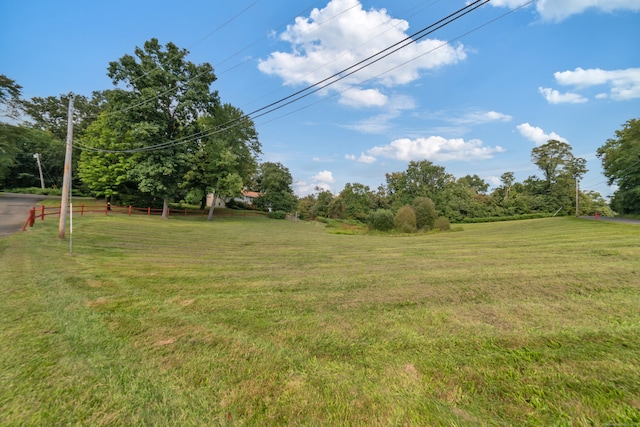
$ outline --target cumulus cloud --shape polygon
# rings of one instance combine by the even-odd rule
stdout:
[[[335,182],[335,180],[331,171],[330,171],[324,170],[326,171],[322,171],[311,177],[311,181],[313,182],[317,182],[322,183],[331,184]]]
[[[576,68],[574,71],[569,70],[553,73],[558,84],[583,88],[602,85],[608,85],[610,89],[609,96],[611,99],[619,101],[640,98],[640,68],[632,68],[615,70],[589,69]]]
[[[558,22],[563,20],[572,15],[582,13],[589,9],[593,9],[605,12],[612,12],[618,10],[640,11],[640,0],[536,0],[535,5],[536,9],[539,14],[544,20]],[[508,7],[513,9],[522,5],[523,0],[493,0],[488,4],[498,7]]]
[[[538,91],[544,96],[548,103],[552,104],[571,103],[584,103],[588,102],[588,99],[579,94],[567,92],[568,93],[561,93],[557,90],[549,88],[538,87]]]
[[[468,161],[492,158],[497,153],[504,152],[503,148],[499,146],[491,147],[484,146],[482,141],[477,139],[466,141],[460,138],[448,139],[438,136],[431,136],[427,138],[410,139],[406,138],[396,140],[387,145],[374,147],[366,152],[368,155],[388,158],[405,161],[429,159],[435,161],[444,161],[457,160]]]
[[[542,128],[533,126],[528,123],[524,123],[517,126],[517,129],[521,135],[533,142],[538,146],[542,145],[546,143],[551,139],[556,140],[562,142],[568,142],[567,140],[554,132],[548,134],[544,132]]]
[[[345,155],[345,159],[355,161],[362,163],[370,164],[376,162],[376,158],[370,155],[364,154],[366,153],[361,153],[361,155],[357,156],[349,154]]]
[[[299,17],[280,35],[280,39],[291,44],[290,52],[274,51],[265,59],[260,61],[258,67],[264,73],[280,77],[286,85],[309,85],[317,83],[406,38],[409,25],[407,21],[391,17],[385,9],[364,9],[360,3],[352,0],[332,0],[322,9],[313,9],[308,17]],[[466,55],[463,45],[451,46],[438,39],[425,39],[412,44],[384,59],[333,85],[328,90],[340,91],[342,103],[352,106],[378,106],[387,101],[380,88],[346,89],[365,83],[371,86],[375,84],[390,87],[411,83],[420,77],[422,72],[455,63],[465,59]]]
[[[326,191],[331,191],[331,184],[335,183],[335,179],[331,171],[324,170],[318,173],[310,178],[310,182],[302,181],[297,181],[295,184],[295,192],[300,196],[305,196],[311,194],[317,190],[315,189],[320,189]]]

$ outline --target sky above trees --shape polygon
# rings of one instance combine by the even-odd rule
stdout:
[[[570,143],[576,156],[587,159],[587,172],[580,187],[610,194],[596,150],[628,120],[640,116],[640,51],[637,46],[640,11],[640,0],[594,0],[554,1],[494,0],[371,65],[293,103],[255,119],[265,161],[283,163],[291,172],[297,194],[304,195],[319,187],[338,193],[349,181],[376,187],[385,181],[385,173],[405,170],[409,161],[430,160],[458,177],[474,173],[493,185],[499,185],[499,176],[512,170],[518,182],[540,172],[531,159],[531,150],[551,139]],[[193,1],[179,5],[166,1],[90,3],[65,0],[53,3],[2,2],[0,10],[6,21],[0,30],[1,72],[23,86],[23,98],[54,96],[71,92],[86,95],[112,87],[107,74],[108,65],[153,37],[190,50],[189,61],[213,64],[218,79],[213,85],[222,100],[250,113],[337,73],[389,47],[470,3],[463,1],[371,1],[341,0],[302,2],[292,0],[221,2]]]

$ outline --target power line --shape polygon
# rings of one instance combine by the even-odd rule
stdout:
[[[244,120],[258,118],[285,107],[344,79],[386,58],[396,52],[418,41],[489,2],[491,0],[476,0],[430,25],[425,27],[400,41],[336,73],[302,89],[265,106],[248,113],[241,117],[222,124],[212,131],[204,131],[182,138],[145,147],[127,150],[104,150],[92,148],[79,144],[81,149],[111,153],[133,153],[163,149],[173,145],[181,144],[224,131],[234,127],[238,123]]]
[[[491,0],[476,0],[476,1],[419,31],[397,43],[349,67],[344,70],[279,100],[232,120],[217,126],[211,130],[204,131],[178,139],[140,148],[127,150],[109,150],[99,149],[81,144],[77,144],[78,148],[96,152],[115,153],[131,153],[158,150],[190,142],[228,130],[236,126],[242,121],[249,119],[253,120],[264,116],[285,107],[325,88],[379,61],[421,39],[489,2]],[[414,58],[366,80],[364,82],[370,81],[436,50],[484,27],[532,3],[535,0],[530,0],[517,7],[477,27]],[[323,101],[323,99],[268,121],[266,123],[289,115]],[[338,92],[342,93],[353,88],[353,86]],[[341,75],[344,71],[350,71],[349,73]],[[388,51],[385,55],[379,56]],[[372,61],[367,63],[367,59]]]
[[[125,112],[152,101],[176,90],[177,87],[173,88],[170,88],[150,98],[143,100],[138,103],[116,111],[105,113],[107,115],[114,115],[121,112]],[[206,39],[218,31],[254,6],[259,0],[256,0],[247,7],[193,45],[194,46]],[[217,67],[222,64],[235,57],[264,39],[267,35],[264,35],[252,43],[218,63],[214,64],[213,68]],[[153,68],[155,69],[146,71],[141,75],[129,81],[130,84],[147,75],[158,68]],[[301,12],[295,15],[296,16],[303,14],[311,8],[321,2],[323,0],[318,0],[306,8]],[[357,6],[360,2],[356,0],[356,4],[328,19],[328,21],[336,17]],[[197,74],[186,81],[187,83],[208,73],[206,70],[205,72]],[[225,73],[249,61],[247,60],[225,71]],[[276,28],[280,28],[288,23],[292,19],[290,19]],[[94,118],[97,116],[90,116],[87,118]],[[175,59],[175,57],[171,57],[168,59]]]

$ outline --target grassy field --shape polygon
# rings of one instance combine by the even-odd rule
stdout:
[[[38,221],[34,228],[0,241],[0,425],[436,425],[638,425],[640,421],[640,226],[557,218],[502,223],[464,225],[455,232],[402,236],[333,234],[321,224],[252,218],[162,220],[158,218],[90,215],[74,220],[73,255],[69,255],[69,242],[57,240],[57,220]]]

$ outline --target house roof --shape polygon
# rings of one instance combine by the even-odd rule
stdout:
[[[242,195],[248,197],[253,198],[257,198],[261,196],[261,194],[257,192],[251,191],[242,191]]]

